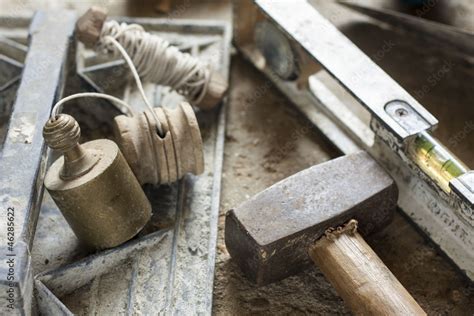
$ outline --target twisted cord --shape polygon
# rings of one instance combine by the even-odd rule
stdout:
[[[134,112],[132,108],[128,104],[122,100],[113,96],[101,93],[91,92],[86,92],[82,93],[78,93],[64,98],[58,101],[53,107],[51,114],[51,118],[53,121],[58,117],[60,108],[61,105],[71,100],[81,98],[89,97],[106,99],[110,101],[117,106],[118,110],[122,112],[126,109],[128,113],[127,114],[132,117]],[[120,105],[122,107],[119,107],[116,105]]]
[[[141,79],[162,85],[167,85],[188,98],[190,102],[196,104],[200,102],[204,96],[208,86],[210,77],[210,71],[207,66],[189,54],[180,52],[177,47],[171,46],[166,40],[146,32],[140,25],[124,23],[120,24],[116,21],[109,21],[104,24],[97,48],[116,55],[120,54],[124,58],[131,70],[140,93],[145,103],[150,110],[156,122],[159,135],[163,136],[162,126],[145,94]],[[101,93],[79,93],[64,98],[55,104],[52,110],[50,124],[58,118],[61,105],[73,99],[88,97],[107,99],[113,103],[121,106],[121,110],[126,109],[132,117],[134,112],[127,103],[115,97]]]
[[[64,152],[76,146],[79,141],[80,137],[80,129],[79,125],[75,119],[71,116],[66,114],[61,114],[54,118],[50,118],[45,125],[43,129],[43,136],[50,148]]]
[[[141,80],[137,71],[130,57],[126,51],[120,43],[112,37],[108,36],[107,35],[106,39],[115,46],[125,60],[129,67],[133,75],[139,91],[143,100],[150,111],[151,112],[157,126],[157,131],[160,136],[164,136],[164,132],[162,128],[161,123],[155,112],[153,107],[149,101],[145,93]]]
[[[196,104],[200,102],[204,96],[208,86],[210,77],[210,71],[207,66],[189,54],[180,52],[178,48],[169,44],[171,43],[160,37],[146,32],[140,25],[134,24],[119,23],[113,20],[104,23],[98,45],[98,49],[117,55],[120,52],[115,44],[111,39],[115,39],[124,49],[128,54],[142,80],[168,86],[185,96],[191,103]]]

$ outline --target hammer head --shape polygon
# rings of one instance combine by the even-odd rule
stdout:
[[[360,152],[342,157],[311,167],[277,183],[258,194],[237,208],[227,212],[225,226],[225,242],[230,255],[248,277],[259,285],[270,283],[294,274],[307,267],[311,263],[307,252],[309,246],[322,236],[327,228],[340,226],[351,219],[358,220],[361,233],[367,234],[389,223],[397,204],[398,190],[395,183],[389,175],[365,152]]]

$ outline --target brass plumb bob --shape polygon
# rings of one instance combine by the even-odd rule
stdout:
[[[151,217],[151,206],[140,185],[116,144],[112,141],[104,139],[92,141],[79,145],[80,129],[77,122],[70,115],[61,114],[51,119],[45,124],[43,135],[48,145],[53,149],[62,151],[64,155],[55,161],[48,170],[44,183],[48,191],[78,238],[85,243],[97,249],[102,249],[116,246],[132,238],[141,230]]]

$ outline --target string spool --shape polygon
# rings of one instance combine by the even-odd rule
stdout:
[[[60,114],[52,117],[45,125],[43,131],[43,137],[50,148],[61,151],[63,155],[52,164],[47,173],[44,182],[46,188],[76,235],[81,241],[90,246],[99,249],[109,248],[119,245],[135,236],[144,226],[151,217],[151,205],[137,180],[118,147],[113,141],[101,139],[79,144],[80,130],[78,123],[73,117],[65,114]]]
[[[88,47],[94,48],[99,52],[111,53],[117,55],[117,50],[111,43],[110,38],[114,39],[123,46],[135,65],[142,80],[168,86],[185,96],[190,103],[204,110],[209,110],[218,105],[227,92],[228,84],[224,77],[216,71],[212,71],[209,67],[191,55],[181,52],[162,38],[144,31],[141,26],[134,24],[119,23],[115,21],[106,21],[107,13],[105,9],[93,6],[79,19],[76,25],[77,38]]]
[[[154,184],[168,184],[184,177],[186,173],[201,174],[204,169],[203,147],[202,140],[197,120],[191,106],[184,102],[174,109],[160,108],[154,108],[156,116],[160,121],[164,134],[163,138],[156,133],[155,122],[149,110],[133,117],[129,117],[124,115],[118,116],[114,119],[114,134],[118,144],[134,173],[141,184],[149,183]]]

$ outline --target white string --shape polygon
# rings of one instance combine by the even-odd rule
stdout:
[[[128,115],[133,117],[134,111],[128,104],[122,100],[113,96],[101,93],[87,92],[84,93],[80,93],[74,94],[64,98],[59,101],[54,105],[52,110],[51,117],[54,120],[59,114],[59,109],[62,104],[69,101],[74,99],[87,97],[100,98],[106,99],[114,103],[118,104],[123,107],[118,109],[123,112],[122,108],[127,109]]]
[[[127,63],[133,75],[138,88],[142,98],[149,109],[156,123],[159,136],[164,136],[163,130],[160,122],[153,107],[150,103],[147,98],[141,81],[138,73],[130,57],[120,43],[110,36],[105,36],[104,41],[111,43],[120,53]],[[133,117],[133,110],[128,104],[121,100],[113,96],[101,93],[78,93],[64,98],[55,104],[52,111],[52,117],[56,117],[59,113],[59,107],[64,103],[70,100],[83,97],[94,97],[107,99],[116,102],[120,104],[129,110],[129,112]]]
[[[97,48],[113,54],[117,54],[117,49],[124,56],[118,47],[115,42],[118,42],[128,54],[136,67],[138,73],[142,80],[149,81],[157,84],[169,86],[186,97],[191,103],[196,104],[200,102],[204,96],[208,86],[210,77],[210,69],[198,59],[187,53],[180,52],[178,48],[170,45],[168,41],[158,36],[146,32],[140,25],[134,24],[119,23],[113,20],[105,22],[102,29]]]
[[[149,102],[144,90],[138,73],[130,57],[121,44],[115,40],[116,39],[110,36],[107,36],[104,40],[112,43],[116,47],[123,57],[127,63],[133,75],[138,88],[142,98],[146,105],[149,109],[156,123],[159,136],[164,136],[163,130],[161,124],[153,107]]]
[[[163,136],[162,126],[144,91],[141,79],[162,85],[167,85],[188,98],[190,102],[196,104],[200,102],[204,96],[210,79],[210,71],[207,66],[189,54],[180,52],[178,48],[170,45],[168,41],[144,31],[140,25],[124,23],[120,24],[116,21],[107,21],[103,27],[97,48],[116,55],[118,51],[125,60],[130,68],[141,96],[156,122],[159,135]],[[53,120],[59,113],[59,107],[69,100],[86,97],[91,97],[107,99],[120,105],[129,111],[129,116],[133,116],[133,110],[126,102],[113,96],[101,93],[79,93],[63,98],[54,105],[51,116]]]
[[[149,102],[144,91],[143,86],[137,71],[130,57],[120,43],[116,41],[112,36],[106,36],[105,41],[112,43],[121,54],[127,63],[131,70],[138,88],[140,92],[142,98],[149,109],[156,123],[159,136],[164,136],[163,130],[160,122],[153,107]],[[66,102],[71,101],[69,100],[85,97],[92,97],[108,99],[121,105],[129,111],[130,116],[133,116],[133,109],[124,101],[113,96],[101,93],[79,93],[64,98],[57,102],[54,106],[52,112],[51,117],[54,118],[59,114],[59,107]]]

